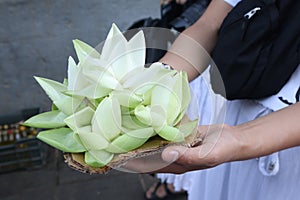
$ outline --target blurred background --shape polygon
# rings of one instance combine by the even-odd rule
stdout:
[[[143,184],[146,180],[138,174],[133,174],[114,171],[104,175],[91,175],[81,173],[67,167],[63,160],[62,153],[36,140],[30,138],[30,136],[36,134],[38,130],[25,128],[15,123],[23,117],[32,113],[50,110],[50,101],[32,76],[40,76],[56,80],[61,82],[66,76],[68,57],[75,55],[72,43],[72,39],[80,39],[91,45],[95,46],[104,40],[113,22],[124,32],[133,22],[146,17],[151,17],[155,18],[160,16],[159,0],[59,0],[0,0],[0,132],[0,200],[42,199],[46,200],[75,199],[117,199],[121,200],[138,199],[144,199]],[[21,134],[27,134],[29,140],[18,142],[11,142],[25,136]]]
[[[34,107],[40,107],[41,111],[49,110],[50,101],[39,86],[34,80],[33,76],[40,76],[56,80],[61,82],[66,76],[68,57],[75,55],[72,43],[72,39],[79,39],[93,46],[95,46],[104,40],[112,24],[116,23],[120,30],[124,31],[134,22],[142,18],[149,17],[160,17],[159,0],[80,0],[0,0],[0,95],[1,99],[0,104],[0,115],[14,114],[22,109]]]

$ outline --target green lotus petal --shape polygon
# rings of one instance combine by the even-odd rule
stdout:
[[[139,129],[143,128],[148,127],[148,126],[140,122],[135,116],[127,114],[123,115],[122,113],[122,127],[124,127],[124,128],[132,130]]]
[[[53,103],[52,102],[51,109],[52,111],[59,110],[57,106]]]
[[[58,110],[54,110],[54,111],[45,112],[34,116],[24,122],[23,124],[27,126],[39,128],[47,128],[45,129],[52,128],[57,128],[65,126],[66,124],[64,121],[64,120],[67,116],[62,112]]]
[[[146,90],[143,94],[143,105],[150,105],[151,103],[152,93],[152,89],[155,87],[151,86],[153,87],[149,87],[148,90]],[[138,90],[136,92],[138,95],[140,91]]]
[[[79,106],[82,102],[84,98],[85,97],[73,97],[67,96],[58,100],[54,101],[54,103],[58,109],[68,116],[73,114],[74,113],[75,113]]]
[[[78,129],[82,127],[90,125],[94,114],[95,113],[93,109],[89,107],[85,107],[85,108],[79,111],[68,117],[64,120],[68,127],[72,129],[73,131],[78,132]]]
[[[119,101],[120,105],[131,108],[133,108],[142,103],[143,99],[139,96],[135,94],[131,91],[127,90],[123,90],[119,91],[115,90],[111,92],[111,96]]]
[[[36,80],[44,90],[46,93],[50,98],[53,101],[60,100],[58,99],[65,98],[63,97],[66,96],[61,93],[67,90],[67,87],[65,85],[55,81],[48,79],[39,77],[35,77]]]
[[[182,104],[181,102],[182,110],[182,111],[186,111],[188,107],[191,100],[190,86],[189,83],[187,73],[182,71],[183,72],[180,72],[182,79],[182,97],[185,97],[183,98],[182,99]]]
[[[113,158],[114,154],[108,152],[103,150],[90,150],[86,152],[85,153],[85,164],[86,162],[89,166],[96,167],[102,167],[108,164]]]
[[[159,105],[156,105],[154,106],[151,107],[150,115],[151,114],[152,123],[151,124],[154,128],[157,133],[161,128],[167,124],[167,115],[166,110]]]
[[[124,115],[128,115],[132,114],[134,109],[132,108],[126,107],[121,105],[120,107],[121,109],[121,114]]]
[[[175,93],[176,81],[178,80],[178,76],[173,77],[167,76],[158,84],[153,88],[152,93],[151,104],[152,106],[157,105],[161,106],[161,107],[166,109],[167,117],[167,123],[170,125],[175,125],[173,124],[175,120],[180,113],[181,109],[181,101],[180,96],[179,96]]]
[[[191,100],[191,96],[189,84],[188,79],[186,72],[182,72],[181,70],[180,75],[182,80],[181,83],[182,89],[181,87],[182,92],[181,103],[181,109],[180,113],[177,118],[174,122],[173,124],[175,125],[179,123],[179,122],[183,117],[185,115]]]
[[[77,133],[82,143],[88,151],[89,150],[100,150],[106,148],[109,144],[109,143],[104,137],[97,133],[92,132],[91,130],[91,126],[88,126],[77,129]]]
[[[98,106],[94,116],[92,120],[92,132],[94,132],[98,133],[102,135],[109,141],[110,141],[119,135],[120,131],[121,123],[121,111],[120,106],[118,102],[115,98],[107,97],[105,97]]]
[[[142,128],[133,130],[123,129],[121,130],[125,133],[124,134],[130,135],[129,136],[142,139],[149,138],[155,135],[156,134],[153,129],[152,127],[145,127],[147,128]]]
[[[108,95],[112,90],[110,89],[101,87],[99,84],[90,84],[90,85],[80,90],[74,91],[69,91],[65,92],[65,93],[70,95],[82,97],[86,97],[90,99],[98,99]]]
[[[68,86],[68,80],[69,79],[65,78],[63,80],[63,85]]]
[[[92,56],[90,57],[100,58],[100,54],[94,48],[87,44],[77,39],[76,39],[72,41],[79,61],[82,62],[84,62],[87,57]]]
[[[140,105],[138,106],[134,109],[134,113],[136,117],[140,122],[149,126],[151,126],[152,122],[151,109],[149,106]]]
[[[162,127],[158,133],[158,135],[166,140],[174,142],[183,142],[185,137],[184,133],[181,132],[178,128],[171,126],[165,125],[167,126]]]
[[[129,151],[133,150],[139,147],[145,143],[148,139],[149,138],[141,138],[133,137],[129,135],[125,134],[123,134],[112,141],[106,149],[106,151],[108,151],[112,153],[125,153]]]
[[[37,136],[37,138],[50,145],[62,151],[66,152],[77,153],[86,151],[86,149],[79,143],[77,141],[74,137],[74,133],[71,129],[67,128],[61,128],[57,129],[53,129],[45,131],[39,132]]]

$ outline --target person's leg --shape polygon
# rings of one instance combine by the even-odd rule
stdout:
[[[161,199],[165,199],[171,196],[185,195],[187,194],[185,190],[181,189],[182,190],[176,191],[174,186],[173,183],[167,183],[167,181],[161,181],[159,178],[158,181],[152,184],[152,186],[146,191],[145,196],[146,199],[152,199],[150,200]],[[170,176],[174,176],[176,175],[170,174]]]

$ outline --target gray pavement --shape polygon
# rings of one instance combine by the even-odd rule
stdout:
[[[140,200],[144,199],[144,189],[151,184],[155,180],[149,176],[131,173],[127,173],[115,170],[103,175],[92,175],[81,173],[70,168],[64,163],[62,153],[49,147],[46,159],[48,160],[45,165],[38,169],[24,170],[19,170],[0,174],[0,199],[3,200],[80,200],[84,199],[89,200]],[[186,200],[185,195],[171,199],[178,200]]]

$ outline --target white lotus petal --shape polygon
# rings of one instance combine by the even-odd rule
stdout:
[[[190,88],[187,76],[188,75],[184,72],[180,72],[181,78],[182,78],[181,85],[182,92],[181,103],[181,109],[180,113],[177,118],[174,122],[174,125],[178,124],[184,115],[185,115],[189,105],[191,101],[191,97]],[[196,99],[193,99],[193,101],[196,101]],[[198,103],[196,102],[195,102],[193,103]]]
[[[154,82],[158,74],[158,73],[161,69],[161,67],[157,65],[153,65],[153,67],[145,68],[140,68],[142,69],[141,73],[138,74],[134,76],[131,75],[130,79],[127,79],[123,84],[124,88],[135,88],[145,83],[150,82],[148,81]]]
[[[91,80],[91,81],[95,82],[105,88],[112,89],[120,90],[123,88],[122,86],[110,72],[106,70],[107,71],[98,71],[88,70],[83,72],[85,76],[89,77]]]
[[[162,106],[160,107],[165,108],[165,112],[167,113],[167,122],[169,125],[173,125],[173,123],[177,117],[180,113],[181,109],[181,100],[174,92],[174,87],[176,86],[176,82],[178,78],[172,77],[165,77],[162,81],[153,88],[152,93],[151,104],[152,106],[157,105]]]
[[[94,116],[92,120],[92,131],[98,133],[102,135],[109,141],[110,141],[120,134],[120,130],[121,124],[121,111],[120,106],[118,102],[115,98],[107,97],[105,97],[98,106]]]
[[[103,59],[109,61],[114,48],[119,44],[125,44],[128,42],[122,33],[115,24],[112,24],[112,26],[108,34],[102,49],[101,55],[101,59]]]
[[[76,78],[78,74],[79,69],[78,68],[73,58],[70,56],[68,60],[68,90],[73,90],[71,89],[75,88]]]
[[[139,68],[135,68],[122,76],[121,75],[121,79],[119,79],[119,81],[123,86],[125,82],[129,79],[129,80],[133,78],[134,77],[141,76],[142,72],[143,74],[144,68],[145,67],[137,67]]]
[[[104,71],[109,70],[113,71],[110,69],[110,65],[109,62],[105,60],[100,58],[100,59],[97,58],[87,57],[84,61],[80,62],[79,65],[84,71],[88,70],[97,71]]]
[[[160,131],[160,130],[163,126],[167,124],[167,115],[166,110],[159,105],[156,105],[154,106],[151,107],[150,115],[151,113],[152,124],[151,124],[154,128],[156,132]]]
[[[89,83],[88,79],[84,75],[82,71],[83,70],[80,64],[77,66],[75,62],[72,57],[69,57],[68,70],[68,90],[79,90],[87,86]]]
[[[121,105],[126,107],[133,108],[142,103],[143,99],[139,96],[135,94],[131,91],[127,90],[123,90],[119,91],[115,90],[111,92],[111,96],[114,98],[118,99],[118,100],[120,104]]]
[[[94,110],[89,107],[85,107],[85,108],[79,111],[68,117],[64,120],[65,122],[68,126],[70,128],[75,132],[78,132],[78,129],[82,127],[90,125],[91,123],[92,118],[95,112],[94,111]]]
[[[90,85],[80,90],[74,91],[67,91],[66,94],[73,95],[73,96],[86,97],[90,99],[96,99],[101,98],[108,95],[112,90],[110,89],[101,87],[100,84],[90,84]]]
[[[65,97],[60,99],[53,102],[58,109],[64,113],[69,116],[70,115],[74,114],[83,100],[83,97],[73,97],[67,96]]]
[[[144,35],[142,31],[141,31],[133,37],[129,42],[121,43],[116,44],[111,53],[111,55],[109,59],[114,74],[118,80],[123,80],[126,75],[132,71],[133,71],[138,68],[143,68],[145,64],[145,44]]]
[[[77,39],[76,39],[72,41],[78,58],[79,62],[83,62],[86,58],[90,56],[91,57],[100,58],[100,54],[94,48],[87,44]]]
[[[146,53],[146,45],[144,32],[141,30],[130,39],[127,46],[127,51],[132,52],[130,55],[134,66],[143,66],[145,65]]]

